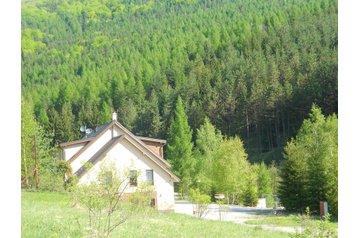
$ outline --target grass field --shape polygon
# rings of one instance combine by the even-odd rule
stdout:
[[[199,237],[211,237],[215,238],[219,237],[280,238],[290,237],[288,233],[264,230],[260,228],[249,227],[229,222],[225,222],[205,220],[185,215],[170,213],[158,212],[153,210],[144,214],[138,214],[132,217],[125,223],[112,233],[110,237]],[[86,214],[85,210],[79,207],[73,207],[69,194],[65,193],[27,192],[22,192],[22,237],[34,237],[38,238],[45,237],[84,237],[86,226]]]
[[[249,220],[245,222],[246,224],[257,225],[270,225],[281,226],[285,227],[286,226],[293,227],[297,227],[301,226],[301,223],[298,214],[296,215],[290,214],[292,215],[272,216],[258,216],[257,219]],[[336,222],[330,222],[329,225],[333,228],[338,229],[338,223]],[[311,217],[317,224],[321,222],[319,218],[320,217]]]

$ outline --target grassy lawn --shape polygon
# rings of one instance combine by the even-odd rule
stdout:
[[[144,214],[138,214],[132,217],[125,223],[112,233],[110,237],[206,237],[225,237],[274,238],[289,237],[289,233],[262,230],[261,228],[249,227],[229,222],[211,221],[180,214],[159,212],[152,209]],[[84,237],[86,226],[86,211],[82,208],[72,206],[69,194],[65,193],[27,192],[22,192],[22,237]]]
[[[291,215],[271,216],[257,216],[257,219],[249,220],[245,222],[246,224],[259,225],[268,225],[285,226],[296,227],[301,226],[301,223],[298,215],[296,213],[295,215],[291,214]],[[338,223],[336,222],[331,222],[330,225],[333,229],[334,228],[338,229]],[[319,217],[313,217],[311,218],[315,220],[315,222],[319,223],[320,221]]]

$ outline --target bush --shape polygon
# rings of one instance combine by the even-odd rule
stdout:
[[[139,188],[137,192],[129,195],[125,194],[126,189],[129,187],[129,182],[130,176],[129,171],[122,173],[116,167],[113,163],[107,165],[102,163],[101,170],[98,175],[96,180],[91,181],[89,184],[78,184],[75,188],[73,193],[75,202],[86,208],[88,212],[88,222],[86,231],[88,232],[89,237],[108,237],[112,231],[125,222],[133,215],[143,207],[137,204],[143,205],[148,204],[152,195],[152,190],[150,186],[144,186]]]
[[[130,194],[129,201],[130,202],[139,206],[144,207],[150,206],[154,193],[154,188],[153,186],[146,183],[142,183],[138,185],[136,192]]]
[[[189,193],[190,195],[190,201],[194,203],[194,211],[195,211],[197,216],[200,217],[205,216],[208,211],[208,207],[210,203],[211,200],[210,196],[203,194],[200,193],[199,189],[190,189]]]
[[[67,179],[64,184],[64,187],[66,191],[73,191],[79,180],[77,176],[72,174],[67,178]]]
[[[45,172],[43,174],[39,174],[39,190],[48,191],[58,192],[62,192],[65,191],[64,186],[64,184],[62,176],[55,173]]]
[[[327,218],[323,221],[318,222],[320,223],[315,222],[310,216],[309,208],[307,206],[306,210],[306,214],[301,216],[300,217],[302,232],[298,231],[294,234],[290,236],[293,238],[338,238],[338,234],[335,228],[331,227],[330,224],[330,216],[326,217]]]

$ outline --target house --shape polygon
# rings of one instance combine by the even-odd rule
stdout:
[[[130,167],[132,175],[138,174],[137,180],[133,177],[130,178],[130,186],[126,189],[125,193],[130,193],[135,191],[137,185],[141,182],[146,181],[154,185],[154,203],[158,210],[174,210],[174,183],[181,180],[170,171],[171,166],[163,157],[163,147],[166,142],[165,140],[145,137],[136,136],[117,121],[117,113],[112,113],[112,121],[100,127],[96,130],[88,134],[86,138],[60,144],[62,151],[62,159],[69,162],[72,168],[72,172],[79,177],[79,183],[85,184],[97,178],[101,163],[108,162],[115,164],[116,168],[123,170]],[[89,169],[84,165],[90,162],[93,166]]]

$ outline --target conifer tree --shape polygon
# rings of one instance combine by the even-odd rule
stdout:
[[[283,165],[281,171],[282,182],[280,188],[280,197],[283,204],[288,210],[303,210],[308,206],[312,212],[319,212],[319,201],[328,201],[329,205],[332,209],[328,212],[337,216],[338,208],[338,195],[336,191],[338,190],[338,173],[338,121],[335,115],[325,118],[321,111],[322,110],[313,104],[309,118],[305,120],[297,135],[285,148],[285,156],[286,160]]]
[[[261,162],[258,166],[257,170],[258,184],[258,194],[260,198],[266,198],[266,203],[268,207],[272,207],[273,205],[273,194],[272,190],[270,174],[268,169],[264,162]]]
[[[196,177],[195,181],[197,185],[201,191],[207,193],[205,194],[210,194],[213,190],[213,181],[214,158],[213,154],[219,147],[223,140],[223,137],[220,131],[216,129],[207,117],[205,117],[204,122],[197,131],[196,146],[197,150],[196,157],[197,166],[196,167]]]
[[[185,114],[183,102],[179,95],[177,102],[173,118],[169,129],[169,133],[167,149],[167,156],[168,160],[173,166],[173,172],[181,179],[181,183],[179,185],[179,189],[181,193],[187,193],[192,182],[192,179],[194,175],[194,162],[192,152],[193,147],[192,138],[192,131],[189,126],[186,114]]]

